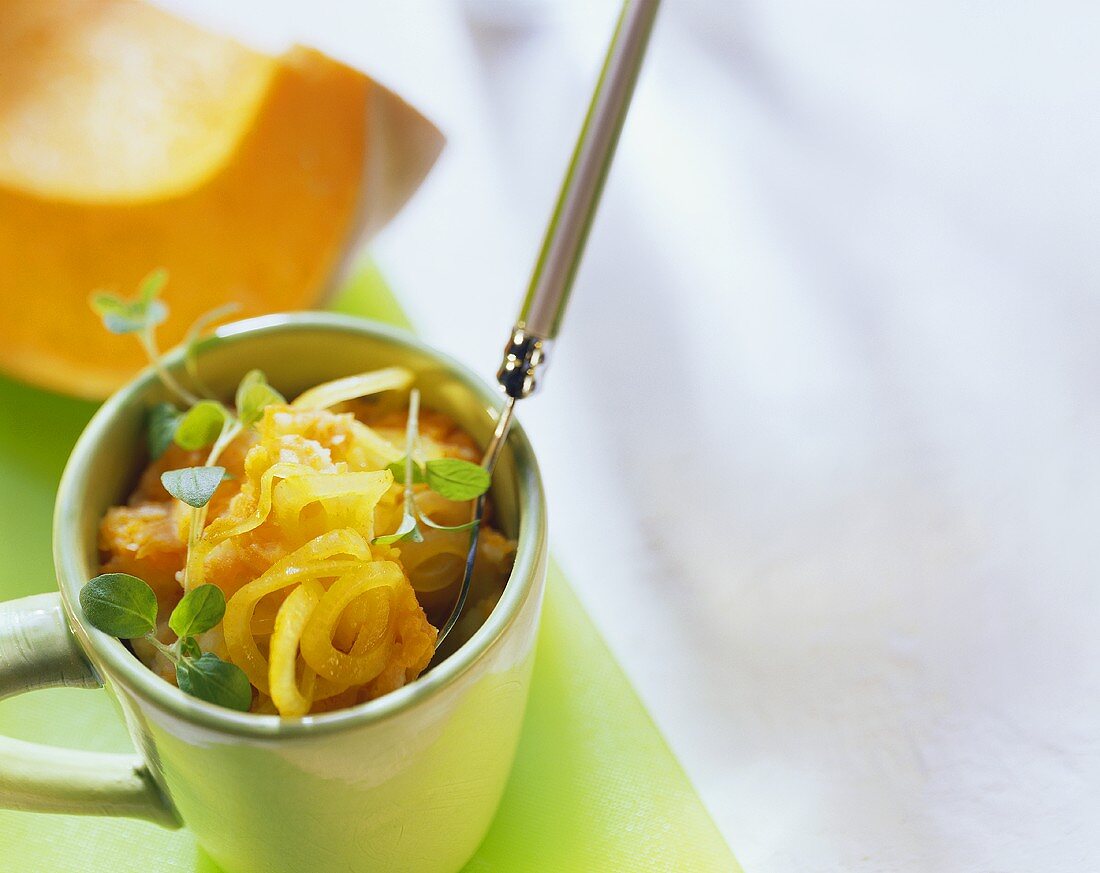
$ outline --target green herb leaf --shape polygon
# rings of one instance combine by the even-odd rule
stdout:
[[[161,476],[162,483],[167,491],[174,497],[195,508],[201,508],[209,502],[225,474],[225,468],[213,466],[205,466],[166,471]]]
[[[409,484],[405,482],[406,468],[406,457],[391,463],[386,467],[392,474],[396,483],[403,484]],[[420,484],[427,481],[422,467],[414,461],[412,465],[413,480],[413,484]]]
[[[86,619],[94,627],[113,636],[125,639],[142,637],[155,629],[157,614],[157,598],[150,586],[138,577],[122,573],[112,573],[98,576],[84,585],[79,594],[79,600]]]
[[[126,301],[112,294],[102,293],[92,297],[92,308],[101,318],[105,327],[111,332],[117,334],[133,333],[161,324],[167,317],[167,308],[162,301],[154,300],[147,304],[131,301]]]
[[[251,685],[245,673],[234,664],[227,662],[208,652],[195,659],[181,659],[176,667],[177,686],[187,694],[217,705],[244,712],[250,709],[252,698]]]
[[[171,403],[163,402],[152,407],[147,414],[147,443],[150,456],[155,460],[161,457],[173,441],[178,426],[184,415]]]
[[[259,370],[251,370],[240,382],[236,396],[236,403],[237,415],[243,426],[248,427],[260,420],[265,407],[271,404],[282,404],[286,402],[284,397],[276,390],[267,383],[265,375]]]
[[[193,659],[198,659],[202,653],[197,641],[192,637],[185,637],[180,640],[180,652],[185,657]]]
[[[428,461],[426,465],[427,482],[431,489],[445,498],[454,501],[466,501],[478,497],[489,489],[491,482],[490,474],[479,465],[458,459],[446,458]]]
[[[203,584],[187,593],[176,606],[169,619],[169,627],[182,639],[206,632],[214,627],[221,621],[226,609],[226,602],[223,592],[216,584]]]
[[[174,436],[175,442],[183,448],[190,451],[198,450],[212,445],[218,437],[227,419],[227,413],[224,407],[216,401],[203,400],[196,404],[187,412],[179,423]]]
[[[157,298],[167,280],[167,272],[162,268],[152,272],[143,279],[136,299],[126,300],[114,294],[102,292],[93,295],[90,302],[93,309],[101,318],[106,328],[113,333],[122,334],[136,332],[154,327],[166,319],[168,312],[166,305]]]
[[[160,267],[152,271],[144,278],[139,286],[138,297],[139,302],[147,305],[158,298],[168,278],[168,273],[167,269]]]
[[[418,527],[416,518],[406,513],[403,516],[401,524],[395,533],[376,537],[371,540],[372,544],[382,545],[391,544],[399,541],[406,540],[419,543],[423,541],[423,537]]]

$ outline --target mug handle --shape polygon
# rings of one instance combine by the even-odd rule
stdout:
[[[175,828],[181,824],[162,795],[142,760],[135,755],[87,752],[53,747],[0,736],[0,808],[39,812],[132,817]],[[30,596],[0,604],[0,699],[48,687],[99,688],[102,683],[69,631],[57,592]]]

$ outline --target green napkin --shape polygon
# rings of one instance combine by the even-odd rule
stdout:
[[[469,873],[572,873],[735,871],[740,869],[674,757],[562,575],[551,568],[531,697],[514,771],[492,830],[466,869]],[[54,589],[49,532],[54,494],[66,457],[95,406],[34,389],[0,378],[0,597],[11,598]],[[0,868],[15,873],[218,873],[219,868],[197,847],[189,831],[169,831],[136,821],[0,811]],[[128,751],[131,746],[111,701],[103,691],[49,690],[0,702],[0,732],[26,740],[99,751]],[[333,303],[334,308],[408,327],[408,321],[377,272],[369,267]]]

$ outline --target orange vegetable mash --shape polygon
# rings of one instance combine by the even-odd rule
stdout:
[[[205,527],[194,545],[185,575],[192,510],[166,492],[159,477],[163,471],[202,464],[207,452],[187,452],[174,444],[145,470],[126,505],[110,508],[101,523],[100,542],[102,573],[128,573],[142,578],[156,591],[159,607],[157,638],[168,645],[176,639],[166,620],[187,586],[215,583],[228,601],[222,623],[198,638],[201,647],[242,668],[253,686],[252,711],[298,716],[332,710],[376,698],[417,678],[436,654],[437,630],[454,606],[470,533],[422,527],[423,541],[373,545],[371,539],[396,532],[401,522],[403,490],[386,466],[402,458],[407,407],[398,391],[384,395],[323,406],[324,399],[307,392],[293,403],[267,406],[257,426],[243,431],[220,456],[227,475],[210,502]],[[488,524],[482,526],[469,608],[453,634],[461,642],[484,620],[499,597],[511,568],[515,545]],[[450,457],[477,462],[477,444],[445,415],[425,409],[419,416],[418,456],[425,460]],[[418,511],[440,525],[460,525],[469,520],[472,503],[449,501],[420,484],[412,488]],[[172,664],[147,641],[133,640],[135,655],[169,682],[176,682]]]

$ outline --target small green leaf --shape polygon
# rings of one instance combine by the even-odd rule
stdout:
[[[125,316],[130,310],[129,303],[117,295],[107,292],[97,292],[90,297],[90,305],[94,312],[102,317],[113,316]]]
[[[184,415],[171,403],[163,402],[152,407],[147,414],[147,443],[150,456],[155,460],[161,457],[173,441],[178,426]]]
[[[93,308],[100,316],[105,327],[111,332],[117,334],[133,333],[161,324],[167,317],[167,307],[160,301],[153,301],[147,305],[124,301],[113,295],[101,294],[93,298]]]
[[[121,573],[99,575],[84,585],[79,594],[79,600],[86,619],[91,625],[104,632],[123,639],[142,637],[155,629],[158,605],[156,595],[147,583],[135,576]]]
[[[403,484],[408,484],[405,482],[406,468],[406,457],[391,463],[386,467],[392,474],[396,483]],[[422,467],[414,461],[412,466],[413,480],[413,484],[420,484],[427,481]]]
[[[202,653],[197,641],[192,637],[185,637],[180,640],[180,652],[185,657],[193,659],[198,659]]]
[[[426,465],[427,482],[431,489],[445,498],[454,501],[466,501],[478,497],[489,489],[491,482],[490,474],[480,465],[454,458],[430,460]]]
[[[123,334],[136,332],[154,327],[166,319],[168,312],[166,305],[157,298],[167,279],[167,271],[159,269],[150,273],[142,280],[137,297],[132,300],[126,300],[114,294],[102,292],[93,295],[90,302],[93,310],[101,317],[106,328],[113,333]]]
[[[245,673],[235,665],[222,660],[212,653],[208,652],[195,659],[181,659],[175,668],[178,687],[187,694],[220,706],[244,712],[249,710],[252,700],[251,685]]]
[[[419,543],[423,541],[422,535],[417,525],[416,519],[409,514],[405,514],[397,531],[392,534],[376,537],[371,540],[371,544],[383,545],[391,544],[399,541],[406,540]]]
[[[218,437],[227,419],[227,412],[220,403],[210,400],[203,400],[196,404],[187,412],[179,423],[174,436],[175,442],[184,449],[191,451],[202,449],[212,445]]]
[[[272,404],[282,404],[286,402],[284,397],[276,390],[267,383],[265,375],[259,370],[252,370],[241,380],[236,395],[236,405],[237,415],[243,426],[248,427],[260,420],[265,407]]]
[[[142,281],[139,286],[138,297],[138,301],[146,306],[151,303],[159,297],[160,293],[168,279],[168,272],[165,268],[161,267],[151,271]]]
[[[167,491],[174,497],[195,508],[203,507],[209,502],[225,474],[225,468],[213,466],[205,466],[166,471],[161,476],[162,483]]]
[[[222,590],[215,584],[203,584],[187,593],[176,606],[169,619],[169,627],[182,639],[206,632],[214,627],[221,621],[226,609],[226,601]]]

